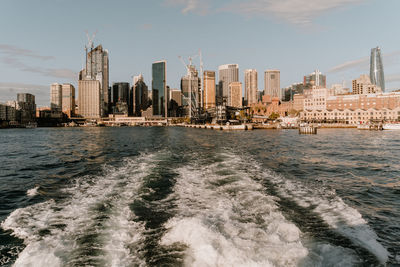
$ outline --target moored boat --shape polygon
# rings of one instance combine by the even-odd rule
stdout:
[[[387,124],[383,124],[383,130],[400,130],[400,123],[385,123]]]

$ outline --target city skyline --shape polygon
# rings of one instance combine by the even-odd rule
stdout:
[[[299,16],[270,1],[248,1],[242,5],[242,13],[238,12],[238,6],[229,1],[221,1],[220,5],[207,0],[202,7],[198,1],[160,1],[148,3],[129,3],[125,1],[110,3],[103,1],[86,1],[77,8],[73,1],[45,1],[43,8],[26,1],[5,1],[1,4],[6,13],[0,20],[4,26],[7,21],[15,21],[13,27],[1,28],[2,40],[0,46],[0,102],[12,99],[18,92],[28,92],[37,96],[37,105],[42,106],[49,105],[49,86],[53,83],[71,83],[78,89],[78,73],[84,66],[84,47],[87,42],[85,30],[90,34],[97,31],[94,46],[101,45],[110,51],[110,82],[131,82],[131,77],[143,73],[146,84],[151,84],[151,64],[163,58],[168,61],[167,84],[172,88],[179,88],[180,78],[187,72],[179,61],[178,55],[185,57],[195,54],[201,48],[203,53],[204,69],[217,71],[219,65],[233,62],[239,64],[239,81],[244,83],[244,69],[256,69],[261,74],[267,69],[279,69],[281,73],[281,87],[286,87],[294,83],[302,81],[302,77],[317,69],[327,75],[328,86],[346,80],[346,87],[351,87],[351,81],[360,75],[369,73],[369,54],[372,47],[381,46],[385,69],[386,91],[400,88],[399,50],[396,46],[399,38],[386,31],[373,29],[384,29],[385,23],[395,24],[399,21],[394,12],[400,3],[388,0],[384,6],[377,1],[330,1],[330,4],[311,1]],[[185,38],[192,28],[198,35],[211,37],[208,42],[195,38]],[[285,0],[288,7],[294,8],[303,1]],[[346,18],[351,16],[358,17],[356,25],[349,24]],[[94,3],[100,7],[95,14],[88,12]],[[356,29],[361,38],[355,42],[351,39]],[[69,14],[75,14],[66,24],[62,19]],[[257,5],[264,7],[255,13],[250,9]],[[258,76],[259,91],[263,82],[263,75]],[[245,37],[250,28],[253,35],[250,39]],[[376,18],[372,22],[369,15],[376,12]],[[376,34],[363,36],[372,30]],[[47,23],[58,15],[54,23]],[[128,16],[133,10],[136,16]],[[271,34],[276,36],[275,40],[270,39]],[[162,37],[162,42],[153,42]],[[56,39],[63,40],[55,44]]]

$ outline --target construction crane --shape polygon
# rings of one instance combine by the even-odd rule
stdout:
[[[193,106],[193,98],[196,102],[196,93],[195,95],[193,91],[192,93],[192,72],[191,68],[194,57],[195,58],[200,55],[196,55],[192,56],[188,56],[189,64],[185,64],[187,63],[183,60],[182,56],[178,56],[182,63],[185,67],[187,71],[187,74],[189,78],[188,87],[189,87],[187,101],[188,99],[189,111],[189,118],[192,119],[193,115],[195,115],[197,112],[196,108],[196,104],[195,102]]]

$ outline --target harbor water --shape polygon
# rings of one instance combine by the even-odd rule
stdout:
[[[96,128],[62,128],[6,129],[0,131],[0,266],[343,266],[400,266],[400,131],[362,131],[355,129],[318,129],[318,135],[299,135],[297,130],[216,131],[178,127],[102,127]]]

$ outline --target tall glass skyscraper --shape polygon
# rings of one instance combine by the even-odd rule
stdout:
[[[383,66],[380,47],[376,47],[371,49],[370,68],[370,77],[371,83],[376,85],[380,87],[384,93],[385,89],[385,83]]]
[[[167,100],[166,83],[166,60],[162,61],[158,61],[152,64],[152,93],[153,111],[153,115],[158,116],[167,117],[167,104],[168,98]]]

